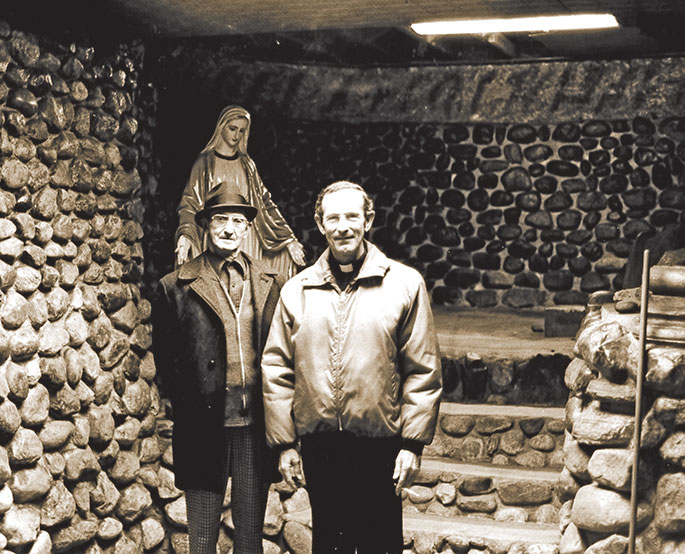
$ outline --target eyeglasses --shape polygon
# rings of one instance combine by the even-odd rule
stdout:
[[[247,227],[249,223],[247,219],[241,216],[230,215],[222,214],[213,214],[210,219],[210,223],[217,227],[225,227],[230,224],[235,229],[239,230],[243,230]]]

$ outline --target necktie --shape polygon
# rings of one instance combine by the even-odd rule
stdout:
[[[228,294],[237,311],[239,309],[241,300],[243,284],[243,277],[233,262],[226,262],[221,273],[221,280]]]

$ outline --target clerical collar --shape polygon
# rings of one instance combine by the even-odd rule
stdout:
[[[349,264],[340,264],[329,251],[328,259],[332,274],[342,289],[345,286],[355,278],[359,272],[365,259],[366,251],[360,257]]]
[[[228,155],[222,154],[214,150],[214,155],[222,159],[232,161],[238,159],[239,155],[239,152],[237,151],[232,155]]]

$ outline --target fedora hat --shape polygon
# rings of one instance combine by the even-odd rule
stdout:
[[[195,216],[196,222],[201,226],[204,219],[209,219],[212,212],[223,210],[234,210],[243,213],[249,221],[253,220],[257,213],[257,209],[252,205],[248,201],[240,192],[236,186],[227,184],[222,182],[217,185],[208,192],[203,209],[197,212]]]

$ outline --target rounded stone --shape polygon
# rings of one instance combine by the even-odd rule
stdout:
[[[505,241],[510,241],[518,238],[522,235],[522,230],[520,226],[516,225],[500,225],[497,230],[497,236],[501,239]]]
[[[40,341],[39,353],[43,356],[56,356],[69,342],[69,336],[67,332],[61,324],[54,324],[48,323],[39,330],[39,343]]]
[[[586,259],[582,257],[577,257],[570,260],[568,265],[571,272],[574,276],[582,276],[589,272],[592,266],[590,262]]]
[[[531,188],[532,183],[529,175],[523,167],[515,167],[508,170],[502,175],[501,180],[505,190],[508,192],[525,191]]]
[[[13,360],[18,361],[28,360],[39,351],[40,342],[38,334],[29,326],[24,325],[10,335],[10,352]]]
[[[543,194],[549,194],[553,193],[557,189],[558,183],[556,178],[550,175],[546,175],[539,178],[534,181],[534,186],[536,190]]]
[[[564,142],[569,142],[574,143],[578,141],[581,136],[581,132],[580,128],[577,124],[573,123],[560,123],[555,129],[552,135],[552,138],[557,141]]]
[[[525,158],[532,163],[539,162],[543,161],[549,158],[553,153],[552,148],[545,144],[536,144],[531,146],[526,147],[523,152]]]
[[[453,269],[445,276],[444,281],[447,286],[458,288],[467,288],[480,281],[480,273],[477,269],[463,268],[459,267],[454,269]]]
[[[518,144],[507,144],[504,148],[504,154],[507,160],[511,163],[515,163],[520,164],[523,160],[523,156],[521,148]]]
[[[144,380],[140,379],[136,381],[128,384],[122,398],[128,414],[135,417],[139,417],[145,414],[151,403],[150,387]]]
[[[152,498],[148,490],[142,484],[134,483],[122,491],[119,501],[116,507],[116,515],[125,523],[132,523],[142,517],[147,509],[152,505]]]
[[[530,192],[526,192],[516,195],[516,205],[519,209],[530,212],[534,212],[538,210],[541,204],[541,199],[540,194],[536,191],[532,191]]]
[[[41,505],[41,525],[48,527],[52,527],[71,520],[76,511],[76,503],[73,496],[62,482],[58,480],[51,488]]]
[[[497,492],[503,504],[521,506],[536,505],[551,502],[553,493],[551,483],[539,482],[512,481],[502,480],[497,483]],[[538,452],[535,454],[542,454]]]
[[[562,145],[558,150],[559,157],[563,160],[568,161],[582,161],[584,153],[583,149],[579,146],[575,145]]]
[[[29,505],[19,505],[15,504],[8,509],[4,516],[2,524],[0,524],[0,531],[7,540],[7,542],[10,547],[34,543],[38,536],[40,529],[40,511],[37,506]]]
[[[605,209],[607,205],[607,200],[605,195],[598,191],[590,191],[592,192],[581,193],[578,195],[577,202],[577,207],[581,210],[587,212],[600,211]]]
[[[481,211],[486,209],[489,204],[489,196],[486,190],[480,189],[476,189],[469,194],[467,199],[467,203],[470,209],[477,211]]]
[[[0,175],[7,188],[14,190],[20,189],[28,184],[30,175],[28,168],[23,162],[17,159],[9,159],[4,161],[0,170]]]
[[[57,204],[57,191],[49,187],[44,187],[34,196],[31,211],[32,214],[39,219],[47,221],[51,220],[56,214],[58,209]]]
[[[450,247],[459,245],[461,241],[456,228],[450,226],[443,229],[439,229],[432,233],[431,238],[432,242],[439,246]],[[417,252],[417,256],[423,261],[431,261],[442,257],[442,250],[436,250],[425,248],[431,245],[423,245]]]
[[[112,517],[106,517],[99,524],[97,535],[101,540],[110,541],[120,536],[123,530],[123,523],[117,519]]]
[[[534,142],[537,138],[537,133],[534,127],[528,124],[517,124],[510,127],[507,134],[507,137],[511,142],[521,144],[526,144]]]
[[[514,456],[522,452],[524,448],[524,436],[522,432],[518,427],[515,427],[502,434],[500,442],[500,449],[506,454]]]
[[[571,197],[567,192],[563,191],[556,191],[547,198],[544,203],[544,206],[547,211],[554,212],[561,211],[566,209],[573,205],[573,201]]]
[[[611,132],[611,128],[610,124],[604,121],[598,120],[593,120],[585,123],[581,128],[582,135],[588,137],[595,138],[608,136]]]
[[[552,217],[549,212],[545,211],[539,211],[532,213],[528,214],[525,219],[525,223],[535,228],[540,229],[548,229],[552,227],[553,223]]]
[[[555,449],[556,443],[553,437],[546,433],[535,436],[531,438],[529,443],[531,448],[541,451],[546,452],[551,452]]]
[[[5,399],[0,405],[0,434],[10,438],[19,428],[22,422],[20,413],[15,404],[10,399]],[[9,472],[9,466],[7,466],[7,472],[3,471],[2,456],[0,456],[0,482],[4,483],[10,476],[4,474]],[[1,454],[4,454],[6,459],[6,453],[3,449]]]
[[[568,270],[558,270],[556,271],[550,271],[545,274],[543,281],[546,288],[551,291],[559,291],[570,290],[573,285],[573,276]]]
[[[630,501],[625,495],[593,485],[586,485],[579,489],[574,501],[571,515],[573,523],[580,529],[603,533],[627,533],[630,514]],[[638,524],[641,528],[652,515],[644,505],[638,505]]]
[[[75,414],[80,411],[81,407],[79,396],[67,382],[51,396],[50,410],[58,417],[67,418]]]
[[[43,448],[41,442],[35,432],[29,429],[20,428],[9,443],[7,452],[10,463],[13,467],[23,467],[32,465],[39,460],[43,452]]]
[[[69,439],[74,429],[74,425],[71,421],[57,420],[53,420],[45,423],[38,436],[45,450],[54,450],[64,445]]]
[[[499,224],[501,220],[502,216],[502,210],[498,209],[490,209],[478,214],[476,220],[480,225],[490,226]]]
[[[40,364],[43,381],[52,386],[57,387],[63,386],[67,381],[67,370],[65,362],[62,358],[58,357],[53,358],[41,358]]]
[[[490,202],[492,206],[505,206],[510,205],[514,202],[514,198],[512,194],[508,192],[500,190],[495,190],[490,197]]]
[[[20,413],[23,425],[30,428],[35,427],[39,427],[47,421],[49,413],[50,402],[49,391],[41,384],[39,383],[29,389],[27,396],[21,406]]]
[[[579,174],[579,170],[578,166],[571,162],[560,160],[553,160],[548,162],[546,166],[547,171],[552,174],[563,177],[574,177]]]
[[[460,171],[453,177],[452,185],[458,189],[465,190],[472,190],[475,186],[475,178],[473,173],[465,171]]]
[[[534,254],[536,250],[534,245],[531,244],[526,240],[519,239],[514,241],[509,245],[507,249],[510,255],[518,258],[527,259]]]
[[[27,320],[29,311],[28,303],[24,296],[11,289],[5,297],[3,305],[0,308],[0,319],[3,325],[7,329],[14,329],[18,328]]]
[[[9,482],[9,486],[12,491],[15,501],[19,503],[27,503],[38,499],[44,496],[48,491],[52,483],[52,479],[49,473],[39,464],[33,467],[14,471],[12,477]]]

